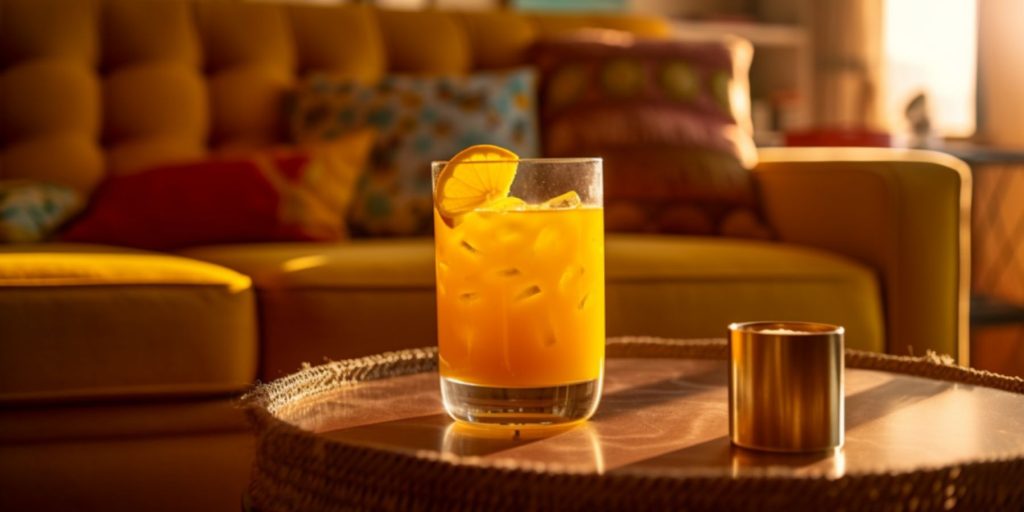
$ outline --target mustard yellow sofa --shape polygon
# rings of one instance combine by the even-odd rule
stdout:
[[[233,400],[257,378],[270,379],[299,368],[299,364],[435,343],[433,251],[430,239],[357,240],[338,244],[267,244],[191,248],[174,255],[110,247],[66,244],[0,245],[0,510],[237,510],[250,459],[250,438]],[[65,184],[88,194],[104,176],[149,164],[201,156],[215,149],[268,146],[284,141],[279,105],[282,93],[308,71],[324,71],[369,81],[388,73],[458,73],[526,64],[526,50],[536,38],[587,26],[616,28],[651,37],[671,37],[670,25],[658,18],[536,15],[508,12],[391,12],[355,5],[325,7],[262,2],[99,0],[0,0],[0,180],[29,178]],[[970,174],[964,164],[948,156],[918,151],[834,149],[765,149],[755,170],[767,218],[781,238],[774,242],[666,236],[609,235],[607,241],[607,327],[609,335],[636,334],[681,337],[719,337],[730,321],[762,319],[818,320],[846,325],[849,347],[899,353],[935,351],[966,359],[966,213]]]

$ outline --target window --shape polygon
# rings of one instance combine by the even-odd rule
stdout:
[[[886,113],[894,133],[909,133],[904,111],[909,101],[920,92],[926,93],[932,129],[936,135],[948,137],[967,137],[974,134],[976,122],[975,103],[977,39],[977,0],[886,0],[884,28],[887,91],[885,101]]]

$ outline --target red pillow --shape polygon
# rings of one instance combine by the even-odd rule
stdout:
[[[102,184],[92,198],[90,209],[60,237],[64,241],[118,245],[157,250],[169,250],[204,244],[281,241],[330,241],[346,238],[345,218],[355,185],[372,145],[373,133],[361,131],[321,146],[301,150],[269,151],[244,157],[218,158],[195,162],[164,165],[131,175],[112,177]]]

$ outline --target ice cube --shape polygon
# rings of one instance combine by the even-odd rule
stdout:
[[[517,301],[522,301],[530,298],[534,296],[538,295],[542,292],[541,288],[537,285],[531,285],[518,293],[515,299]]]
[[[472,254],[478,254],[479,250],[472,244],[466,240],[461,240],[461,247]]]
[[[533,244],[533,249],[536,254],[541,255],[549,254],[561,245],[561,232],[554,226],[545,226],[537,235]]]
[[[506,247],[506,250],[513,248],[509,246],[518,246],[522,244],[524,239],[524,235],[519,229],[504,229],[498,231],[495,236],[498,243]]]
[[[553,332],[548,332],[544,339],[544,346],[551,347],[557,344],[557,338]]]
[[[578,194],[574,191],[570,191],[546,201],[542,204],[542,208],[549,209],[571,209],[580,207],[582,203]]]
[[[559,290],[564,292],[568,288],[580,277],[584,275],[585,271],[585,267],[581,265],[575,265],[577,266],[572,266],[565,270],[560,277],[559,282]]]
[[[526,203],[523,199],[512,196],[501,198],[487,204],[480,208],[481,211],[492,212],[517,211],[525,209]]]

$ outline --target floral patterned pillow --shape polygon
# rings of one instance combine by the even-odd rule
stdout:
[[[52,184],[21,181],[0,182],[0,242],[28,243],[44,241],[62,224],[83,208],[83,198],[79,193],[69,188]]]
[[[536,119],[535,72],[529,69],[455,76],[427,76],[393,75],[371,85],[319,75],[312,76],[301,85],[292,98],[290,125],[292,135],[297,142],[330,140],[356,128],[371,127],[377,131],[378,137],[368,168],[363,174],[349,213],[350,231],[357,236],[409,236],[431,234],[432,212],[430,161],[447,159],[465,147],[476,144],[495,144],[509,149],[524,158],[537,156],[539,147]]]

